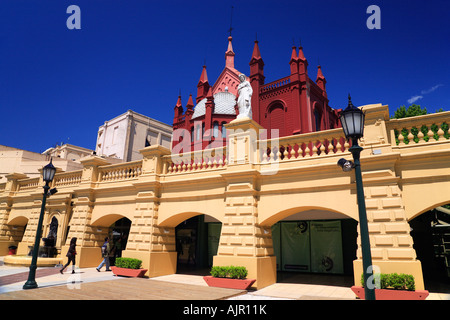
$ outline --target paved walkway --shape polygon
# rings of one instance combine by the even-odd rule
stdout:
[[[349,287],[339,283],[335,285],[319,285],[311,283],[289,283],[289,278],[259,290],[253,290],[247,291],[208,287],[201,276],[193,275],[175,274],[148,279],[144,278],[132,278],[116,277],[110,272],[97,272],[95,268],[76,269],[76,274],[71,274],[71,266],[62,276],[59,272],[59,268],[37,268],[36,279],[39,289],[23,290],[22,286],[27,281],[29,268],[4,265],[0,256],[0,300],[19,300],[40,299],[71,300],[99,299],[168,300],[331,300],[356,300],[354,294]],[[432,292],[426,300],[450,300],[450,294]]]

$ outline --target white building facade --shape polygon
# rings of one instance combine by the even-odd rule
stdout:
[[[105,121],[104,125],[99,127],[96,146],[96,155],[120,159],[124,161],[132,161],[142,159],[142,155],[139,150],[151,145],[158,144],[170,149],[171,145],[172,130],[172,126],[132,111],[128,110],[127,112],[108,121]]]

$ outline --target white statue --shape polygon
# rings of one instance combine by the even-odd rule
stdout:
[[[246,79],[246,76],[243,74],[239,74],[239,78],[241,82],[238,86],[238,93],[239,95],[237,103],[239,112],[237,119],[242,118],[252,118],[251,101],[251,97],[253,92],[252,88],[250,84]]]

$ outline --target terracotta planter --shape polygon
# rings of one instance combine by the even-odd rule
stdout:
[[[256,280],[257,279],[239,279],[223,278],[219,278],[211,276],[204,276],[203,278],[208,285],[208,286],[215,287],[246,290],[249,289]]]
[[[381,289],[375,289],[375,296],[376,300],[425,300],[429,293],[427,290],[421,290],[411,291],[403,290]],[[363,286],[352,286],[351,288],[354,293],[361,299],[365,299],[365,294]]]
[[[113,272],[116,276],[136,277],[142,277],[144,276],[148,269],[135,269],[121,268],[113,266],[111,268]]]

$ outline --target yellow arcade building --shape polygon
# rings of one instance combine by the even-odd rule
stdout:
[[[358,212],[354,172],[342,172],[336,161],[342,158],[352,159],[341,128],[282,137],[278,139],[266,139],[262,127],[252,120],[243,118],[231,121],[226,127],[227,137],[225,146],[171,155],[170,150],[159,145],[149,146],[140,150],[143,160],[112,164],[97,155],[81,158],[83,169],[69,172],[58,171],[51,185],[59,191],[47,199],[42,238],[54,231],[57,258],[64,261],[71,237],[77,237],[77,266],[82,267],[95,267],[101,262],[101,246],[106,235],[121,239],[121,256],[141,259],[149,277],[176,273],[180,262],[193,266],[201,260],[204,265],[244,265],[249,271],[248,277],[257,279],[253,287],[262,288],[277,282],[277,270],[324,273],[353,274],[355,284],[359,285],[362,272],[362,265],[358,223]],[[419,247],[420,238],[415,238],[413,233],[418,230],[412,223],[435,208],[450,203],[450,146],[449,133],[450,111],[403,119],[390,119],[388,106],[377,104],[361,106],[366,114],[365,133],[360,144],[365,150],[360,154],[373,264],[383,273],[408,273],[414,275],[417,289],[424,289],[424,270],[430,268],[430,261]],[[0,186],[0,255],[8,255],[9,246],[17,246],[17,257],[26,256],[34,242],[42,198],[43,177],[29,178],[23,174],[11,172]]]

